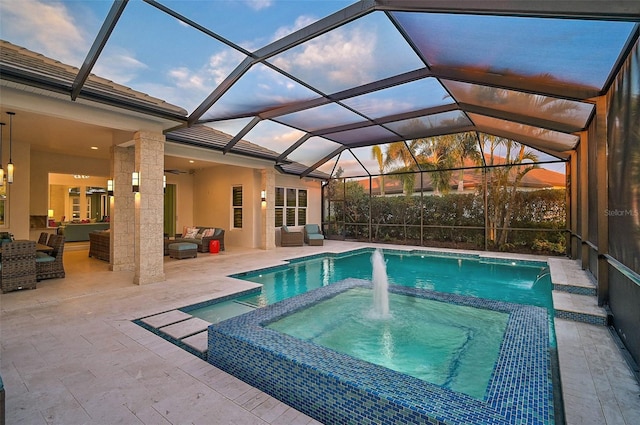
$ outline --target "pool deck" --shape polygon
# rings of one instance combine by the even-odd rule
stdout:
[[[110,272],[106,262],[87,258],[86,244],[65,248],[66,278],[39,282],[37,289],[0,295],[0,370],[6,393],[6,424],[183,424],[314,424],[318,422],[216,368],[175,345],[133,323],[134,319],[170,312],[163,317],[171,325],[177,308],[251,288],[254,284],[225,277],[230,274],[282,264],[282,260],[321,252],[341,252],[372,245],[325,240],[325,245],[269,250],[231,249],[219,254],[199,254],[198,258],[183,260],[165,259],[165,281],[143,286],[133,285],[133,272]],[[604,312],[596,306],[595,296],[587,295],[589,279],[573,260],[554,258],[550,261],[553,282],[568,285],[554,291],[554,307],[565,312],[567,318],[555,319],[565,412],[566,424],[640,424],[640,387],[606,326],[576,321],[575,319],[601,320]],[[170,329],[178,338],[204,325],[193,320],[186,330],[178,326]],[[494,254],[501,257],[545,260],[540,257],[502,254]]]

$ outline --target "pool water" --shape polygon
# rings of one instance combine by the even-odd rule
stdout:
[[[389,284],[399,285],[487,299],[539,306],[547,309],[552,319],[551,278],[545,271],[547,265],[543,262],[527,262],[485,258],[474,255],[459,256],[430,254],[425,252],[384,251]],[[192,315],[214,323],[242,314],[253,309],[271,304],[347,278],[371,279],[372,270],[371,257],[374,249],[364,249],[336,256],[331,254],[292,262],[286,266],[235,275],[233,277],[258,283],[263,285],[259,292],[188,311]]]
[[[372,289],[359,287],[349,290],[270,323],[267,327],[289,335],[423,380],[480,399],[484,397],[497,359],[508,319],[507,313],[392,293],[389,294],[389,308],[392,317],[382,318],[372,313]]]

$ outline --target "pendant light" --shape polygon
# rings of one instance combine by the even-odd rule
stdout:
[[[9,129],[10,133],[10,155],[9,162],[7,166],[7,182],[11,184],[12,182],[13,184],[14,174],[14,166],[12,162],[12,122],[13,116],[16,114],[13,112],[7,112],[7,113],[10,117]]]

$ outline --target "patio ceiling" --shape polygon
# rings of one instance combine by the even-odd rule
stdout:
[[[86,97],[90,73],[105,70],[124,44],[143,61],[157,48],[174,67],[199,59],[217,63],[188,75],[189,81],[208,81],[207,73],[217,72],[216,84],[196,84],[177,86],[173,98],[146,81],[130,81],[124,84],[187,110],[180,124],[166,134],[169,141],[272,160],[282,172],[305,176],[326,177],[344,150],[360,164],[344,176],[378,173],[368,146],[468,131],[475,131],[512,139],[559,159],[566,159],[595,113],[595,98],[604,95],[639,33],[640,1],[512,1],[432,0],[422,1],[366,0],[351,4],[340,1],[304,2],[326,16],[304,25],[257,48],[240,39],[211,13],[203,13],[204,4],[214,3],[216,10],[235,7],[234,2],[144,1],[117,1],[102,10],[104,20],[83,62],[72,64],[78,71],[73,82],[65,87],[72,99]],[[260,18],[271,21],[276,29],[294,22],[279,22],[279,15],[266,12]],[[251,20],[239,15],[233,24],[254,31]],[[166,67],[149,68],[147,74],[166,72]],[[192,46],[203,56],[194,59]],[[137,28],[136,38],[127,29]],[[146,21],[135,20],[143,12]]]

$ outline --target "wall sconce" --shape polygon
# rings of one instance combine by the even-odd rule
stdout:
[[[48,218],[51,219],[54,217],[54,210],[52,209],[48,209]]]
[[[263,205],[266,204],[266,192],[267,191],[263,190],[261,192],[261,201]]]
[[[113,196],[113,180],[111,179],[110,178],[107,182],[107,192],[108,196]]]
[[[132,175],[132,192],[139,192],[139,187],[140,177],[139,172],[133,172]]]

